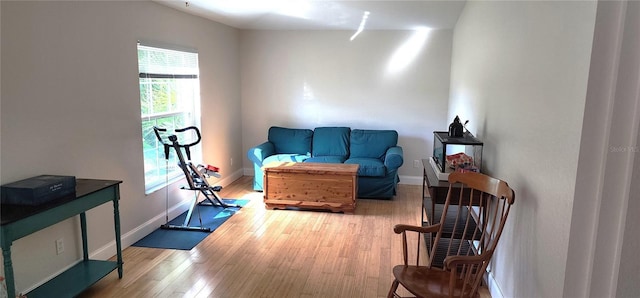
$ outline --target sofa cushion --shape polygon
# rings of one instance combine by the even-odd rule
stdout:
[[[305,162],[309,162],[326,163],[343,163],[346,159],[346,157],[342,156],[317,156],[306,159]]]
[[[277,155],[272,155],[264,159],[263,164],[265,165],[269,163],[270,162],[302,162],[309,158],[309,155],[293,154],[275,154]]]
[[[279,127],[273,127],[269,128],[268,136],[268,140],[274,144],[276,154],[300,154],[305,155],[311,153],[311,144],[313,135],[313,131],[309,129],[295,129]]]
[[[374,158],[349,158],[343,163],[348,164],[358,164],[359,166],[358,172],[358,176],[375,177],[383,177],[386,173],[386,169],[382,161],[378,159]]]
[[[396,131],[392,130],[363,130],[355,129],[351,131],[350,144],[350,158],[370,158],[383,159],[388,148],[393,147],[397,145],[398,135]]]
[[[346,127],[319,127],[314,130],[312,145],[312,157],[323,156],[342,156],[346,159],[349,155],[349,146],[350,128]]]

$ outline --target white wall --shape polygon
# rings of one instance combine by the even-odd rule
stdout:
[[[573,207],[573,214],[579,215],[571,217],[571,231],[569,239],[569,250],[565,280],[564,297],[589,297],[595,247],[594,240],[598,227],[601,223],[598,219],[599,208],[602,202],[603,174],[606,163],[606,157],[610,150],[608,145],[612,108],[611,99],[615,93],[615,79],[617,75],[617,66],[619,59],[619,38],[620,24],[623,20],[620,7],[624,2],[612,1],[605,6],[605,2],[599,2],[594,31],[594,45],[592,51],[591,64],[585,109],[583,132],[581,140],[575,196]]]
[[[421,167],[413,168],[413,160],[430,157],[434,130],[446,130],[450,121],[446,117],[449,81],[452,30],[435,30],[430,32],[423,46],[416,47],[419,53],[415,60],[410,61],[407,67],[394,73],[389,72],[389,63],[395,52],[413,36],[413,31],[365,31],[352,41],[348,41],[353,32],[341,31],[242,31],[241,37],[242,114],[243,120],[243,152],[251,147],[266,141],[268,128],[273,125],[298,128],[313,128],[321,126],[344,126],[363,129],[396,129],[399,133],[399,145],[403,147],[405,162],[399,174],[421,181]],[[244,167],[248,169],[253,168],[245,156]]]
[[[491,175],[507,181],[516,193],[516,201],[492,266],[491,276],[497,283],[497,287],[491,289],[494,296],[517,297],[562,297],[576,179],[595,17],[596,2],[546,1],[516,1],[510,2],[468,1],[454,31],[449,109],[449,118],[457,114],[463,119],[470,119],[470,130],[484,141],[483,170]]]
[[[640,216],[636,216],[640,209],[640,158],[638,154],[640,151],[640,130],[635,126],[638,133],[635,138],[635,145],[629,148],[634,151],[634,160],[628,200],[623,207],[627,212],[626,220],[624,223],[624,232],[622,236],[623,241],[620,253],[618,279],[615,284],[617,297],[632,297],[637,296],[640,291],[640,277],[637,272],[640,272],[640,258],[636,257],[640,249],[640,234],[637,229],[640,224]],[[636,100],[640,99],[636,92]],[[640,11],[636,8],[636,12]]]
[[[144,195],[136,40],[147,40],[199,49],[202,108],[203,155],[206,162],[220,166],[227,177],[241,173],[241,161],[230,166],[230,159],[242,161],[239,64],[239,35],[238,30],[146,1],[37,2],[33,1],[8,2],[1,1],[2,46],[1,135],[1,182],[6,183],[44,173],[74,175],[78,177],[122,180],[120,210],[125,246],[156,227],[164,218],[165,202],[164,190],[148,196]],[[24,291],[53,273],[81,258],[77,219],[71,219],[15,242],[13,246],[13,258],[18,291]],[[112,205],[106,204],[88,212],[89,242],[91,253],[109,257],[115,254],[113,247]],[[66,252],[56,256],[54,240],[64,238]],[[173,186],[171,205],[180,202],[181,195],[188,195]]]
[[[640,235],[637,231],[638,217],[634,215],[639,211],[637,191],[640,177],[638,170],[638,134],[640,130],[640,32],[640,3],[633,1],[599,1],[598,5],[586,107],[574,205],[574,215],[571,220],[570,255],[567,261],[567,272],[564,283],[564,297],[635,297],[640,293],[639,266],[637,251],[640,246]]]

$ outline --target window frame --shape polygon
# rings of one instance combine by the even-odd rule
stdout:
[[[167,135],[162,137],[164,142],[170,143],[165,137],[174,133],[174,129],[190,126],[200,126],[200,100],[199,56],[197,51],[179,49],[162,45],[144,44],[139,42],[137,47],[138,59],[138,79],[142,137],[141,142],[143,154],[143,169],[145,185],[145,194],[152,193],[185,178],[184,174],[178,165],[176,155],[172,148],[169,153],[169,160],[165,159],[164,145],[158,141],[153,132],[153,126],[160,125],[167,129]],[[159,55],[167,55],[176,54],[188,57],[187,62],[193,64],[189,68],[185,63],[177,68],[173,65],[165,66],[150,63],[151,57],[141,58],[141,51],[154,52]],[[165,110],[157,112],[153,110],[154,104],[154,84],[159,86],[167,84],[159,88],[163,92],[157,92],[166,102],[159,104],[164,106]],[[200,143],[191,149],[192,159],[200,159],[202,155]],[[176,57],[163,57],[168,63],[174,63]],[[193,80],[185,85],[179,86],[183,79]],[[151,105],[151,110],[145,109],[144,104]],[[167,122],[172,125],[165,126]],[[146,84],[146,90],[142,86]],[[144,72],[151,69],[154,71]],[[175,122],[182,122],[180,125]],[[179,139],[183,136],[178,135]]]

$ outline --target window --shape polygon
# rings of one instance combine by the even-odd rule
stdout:
[[[147,46],[138,44],[138,53],[139,80],[142,130],[142,142],[144,158],[145,190],[147,194],[165,186],[170,183],[183,177],[183,172],[178,166],[176,154],[171,149],[169,161],[165,160],[164,145],[158,141],[153,129],[154,126],[165,128],[169,134],[173,134],[174,129],[190,126],[198,126],[200,121],[199,102],[200,104],[198,57],[198,53],[172,50]],[[192,159],[198,159],[201,154],[198,146],[192,150]],[[178,135],[180,143],[189,142],[180,138],[187,137]]]

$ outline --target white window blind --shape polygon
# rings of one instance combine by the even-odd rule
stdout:
[[[166,128],[169,134],[173,134],[174,129],[190,126],[199,126],[200,118],[200,97],[198,59],[197,53],[147,46],[138,44],[138,59],[142,132],[143,138],[142,142],[144,158],[145,188],[146,193],[150,193],[165,186],[170,183],[183,177],[183,173],[177,164],[176,154],[171,149],[168,162],[165,158],[164,147],[154,134],[153,126]],[[198,146],[192,149],[192,159],[200,159],[201,152]],[[178,136],[181,144],[187,143],[191,140],[183,140],[186,136]]]

